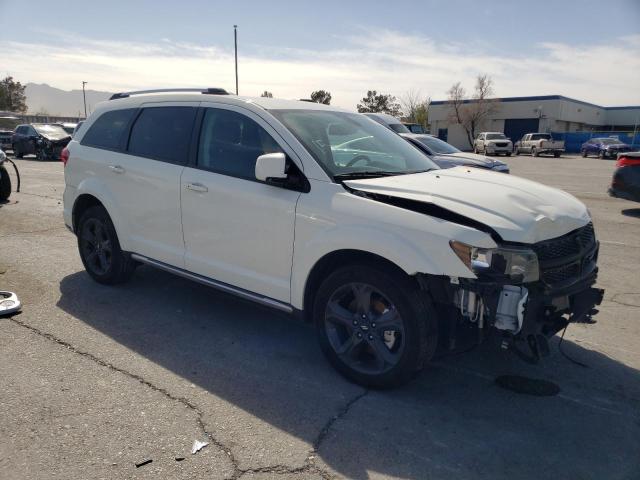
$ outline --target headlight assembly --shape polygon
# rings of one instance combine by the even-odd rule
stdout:
[[[488,275],[493,276],[506,276],[516,283],[525,283],[537,281],[539,277],[539,269],[537,256],[533,250],[527,248],[501,247],[489,249],[476,247],[456,241],[451,241],[450,246],[456,254],[471,271],[478,276]]]

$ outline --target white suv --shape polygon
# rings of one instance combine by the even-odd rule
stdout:
[[[128,281],[138,264],[148,264],[285,312],[297,313],[314,322],[323,352],[340,372],[360,384],[383,387],[401,384],[419,371],[438,349],[461,349],[492,335],[521,355],[536,360],[547,351],[547,339],[571,322],[589,320],[603,293],[595,288],[598,245],[586,206],[567,193],[516,177],[462,166],[441,171],[428,157],[395,133],[364,116],[315,103],[231,96],[219,88],[199,91],[134,92],[119,94],[99,105],[75,135],[62,157],[65,167],[64,220],[77,237],[80,255],[89,275],[99,283],[112,284]]]
[[[506,137],[504,133],[498,132],[483,132],[478,134],[474,142],[474,153],[479,153],[481,152],[486,155],[496,155],[503,153],[508,156],[510,156],[513,150],[513,145],[510,139]]]

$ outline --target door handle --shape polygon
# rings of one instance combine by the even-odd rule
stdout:
[[[110,164],[109,169],[115,173],[121,174],[125,172],[125,169],[122,167],[118,165],[111,165]]]
[[[187,183],[186,185],[186,189],[196,192],[208,192],[208,187],[199,183]]]

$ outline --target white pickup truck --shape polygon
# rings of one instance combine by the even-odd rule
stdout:
[[[564,141],[553,140],[551,134],[547,133],[529,133],[524,135],[522,139],[515,144],[515,154],[518,155],[522,153],[529,153],[533,156],[536,157],[543,153],[553,154],[555,158],[560,157],[561,153],[565,150],[564,145]]]

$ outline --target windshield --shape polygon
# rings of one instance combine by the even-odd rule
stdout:
[[[609,145],[613,144],[617,144],[621,143],[620,140],[613,138],[602,138],[604,139],[600,139],[600,143]]]
[[[420,136],[415,139],[427,147],[433,154],[451,154],[460,152],[460,150],[445,142],[437,138],[429,136]]]
[[[531,140],[551,140],[551,135],[549,134],[532,134],[531,136]]]
[[[363,115],[343,112],[311,110],[271,110],[272,114],[287,127],[330,176],[353,173],[390,174],[401,174],[429,170],[438,168],[436,164],[401,137],[380,124],[371,121]]]
[[[504,134],[500,133],[488,133],[486,136],[486,138],[490,140],[493,139],[506,139],[506,137]]]
[[[44,135],[68,135],[65,131],[61,126],[57,125],[35,124],[37,125],[33,125],[37,132]]]

